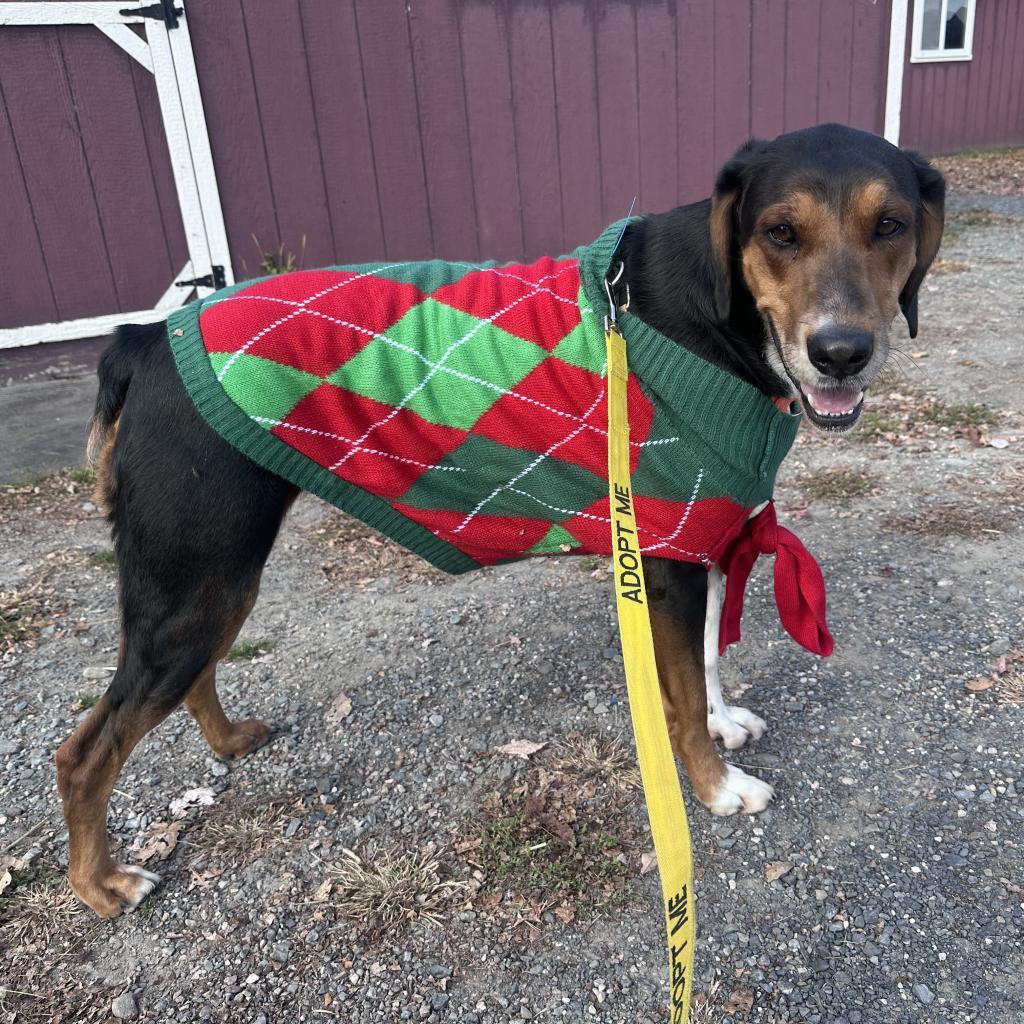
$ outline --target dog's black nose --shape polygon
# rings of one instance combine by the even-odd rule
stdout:
[[[836,326],[815,333],[809,336],[807,344],[809,361],[820,371],[832,377],[841,378],[854,375],[864,368],[870,360],[873,350],[873,337],[871,332],[856,328]]]

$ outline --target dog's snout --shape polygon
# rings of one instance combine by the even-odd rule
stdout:
[[[871,332],[858,328],[833,326],[810,335],[807,342],[808,359],[817,369],[828,376],[840,378],[856,375],[868,364],[873,352],[873,336]]]

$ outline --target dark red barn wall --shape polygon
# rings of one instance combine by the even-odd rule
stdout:
[[[910,64],[911,40],[909,26],[907,42],[908,63],[905,70],[901,122],[901,142],[929,154],[952,152],[963,148],[1014,146],[1024,145],[1024,4],[1019,0],[978,0],[971,61]]]
[[[518,258],[565,251],[594,237],[604,224],[624,214],[636,194],[640,210],[662,209],[709,194],[715,168],[753,132],[769,136],[829,119],[882,130],[890,4],[868,0],[549,0],[190,0],[191,28],[236,270],[254,272],[259,259],[252,235],[266,248],[305,249],[305,265],[387,258]]]
[[[568,251],[626,212],[635,194],[639,211],[663,209],[710,194],[715,168],[752,133],[768,136],[830,119],[882,130],[889,0],[284,0],[188,0],[189,19],[236,276],[258,275],[261,251],[283,247],[310,266],[336,262],[430,257],[513,259]],[[186,260],[152,78],[94,28],[0,28],[0,326],[14,326],[150,307]]]

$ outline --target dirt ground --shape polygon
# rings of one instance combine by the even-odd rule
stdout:
[[[534,561],[449,579],[307,497],[297,503],[267,568],[260,601],[219,681],[230,714],[264,717],[279,729],[270,745],[239,763],[213,759],[192,722],[179,711],[136,749],[116,787],[109,822],[121,858],[160,872],[164,881],[134,915],[102,923],[76,905],[65,884],[66,840],[54,785],[53,752],[104,689],[118,639],[111,546],[85,471],[65,472],[31,485],[0,487],[0,1021],[379,1022],[664,1021],[665,957],[641,794],[637,787],[607,565],[596,559]],[[725,659],[727,691],[770,722],[765,738],[728,758],[776,786],[777,799],[762,816],[714,819],[689,796],[698,884],[697,1022],[1011,1024],[1024,1012],[1024,543],[1023,200],[1011,195],[956,204],[944,252],[921,297],[921,335],[911,342],[896,324],[894,370],[870,397],[862,425],[840,440],[803,432],[779,482],[780,514],[824,564],[836,655],[820,661],[785,639],[773,613],[769,564],[759,565],[751,582],[742,644]]]

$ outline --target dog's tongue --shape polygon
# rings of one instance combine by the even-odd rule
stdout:
[[[852,412],[863,398],[863,391],[850,388],[838,389],[807,388],[805,394],[812,408],[818,413],[830,415],[842,415]]]

